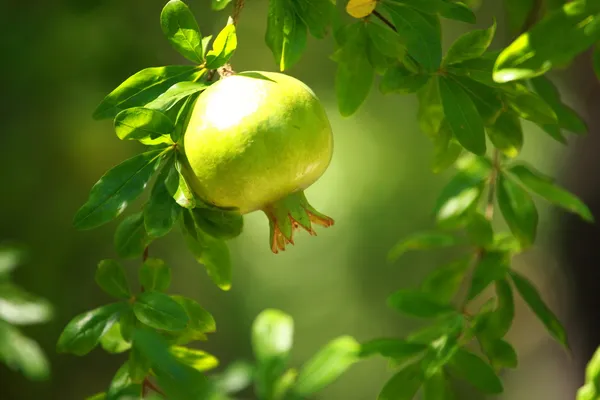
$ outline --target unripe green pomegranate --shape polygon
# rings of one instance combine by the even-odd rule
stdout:
[[[316,181],[325,171],[331,160],[333,145],[332,130],[324,109],[312,90],[299,80],[281,73],[263,72],[245,72],[226,77],[213,84],[200,95],[194,107],[184,139],[185,152],[194,176],[191,184],[197,195],[207,202],[219,207],[235,207],[243,214],[259,210],[264,211],[270,222],[271,250],[276,253],[280,250],[284,250],[287,243],[293,244],[293,232],[300,227],[315,235],[312,223],[327,227],[333,225],[333,220],[315,210],[308,202],[303,191]]]

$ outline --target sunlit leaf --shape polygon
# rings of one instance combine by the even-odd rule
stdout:
[[[184,308],[177,302],[167,295],[156,291],[145,291],[137,296],[133,308],[136,317],[143,323],[153,328],[169,331],[179,331],[185,329],[189,321],[189,318]]]
[[[204,82],[179,82],[170,87],[168,90],[149,103],[145,105],[145,108],[165,112],[173,108],[178,102],[194,94],[202,91],[208,87],[208,83]]]
[[[221,31],[214,40],[212,49],[206,54],[206,69],[215,69],[226,64],[232,56],[237,47],[237,38],[235,25],[232,23],[228,23]]]
[[[179,0],[170,0],[162,10],[160,21],[163,32],[173,47],[185,57],[194,62],[201,63],[204,58],[201,44],[202,36],[197,22],[192,13],[186,4]]]
[[[212,355],[201,350],[188,348],[181,346],[171,346],[170,351],[175,357],[180,362],[202,372],[216,368],[219,364],[217,359]]]
[[[303,21],[296,14],[290,2],[283,0],[269,0],[269,5],[267,23],[267,29],[265,39],[267,45],[271,50],[278,66],[281,71],[288,69],[299,60],[306,46],[307,36],[307,28]]]
[[[109,353],[114,354],[123,353],[131,348],[131,343],[124,339],[121,333],[121,326],[119,322],[115,322],[111,327],[100,339],[100,343],[103,349]]]
[[[489,28],[482,30],[473,30],[460,36],[452,45],[449,49],[444,58],[444,64],[452,64],[479,57],[488,49],[494,37],[496,29],[496,24],[494,20],[493,25]]]
[[[0,360],[4,362],[9,368],[22,372],[27,378],[38,381],[41,380],[47,380],[50,376],[50,365],[39,344],[33,340],[21,334],[19,330],[0,320]]]

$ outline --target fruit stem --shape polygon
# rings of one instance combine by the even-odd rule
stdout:
[[[284,198],[266,206],[263,210],[269,219],[271,248],[272,252],[276,254],[280,251],[284,251],[286,244],[294,244],[293,235],[295,231],[301,227],[311,235],[316,236],[312,223],[325,227],[329,227],[334,224],[334,220],[313,208],[307,200],[303,191],[299,191],[291,194]]]

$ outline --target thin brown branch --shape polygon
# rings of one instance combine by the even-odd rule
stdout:
[[[239,20],[240,14],[245,4],[245,0],[236,0],[234,4],[233,11],[233,12],[231,16],[233,21],[233,24],[237,26]]]
[[[143,382],[142,385],[142,389],[143,395],[144,395],[148,394],[148,390],[151,390],[161,395],[161,396],[165,396],[165,394],[162,390],[146,377]]]
[[[491,222],[493,220],[494,212],[494,205],[497,185],[497,181],[500,167],[500,153],[498,149],[494,149],[492,164],[492,170],[490,174],[489,180],[489,184],[488,193],[485,210],[485,218]]]
[[[396,32],[397,32],[397,30],[395,26],[384,16],[379,12],[377,10],[373,10],[372,15],[376,16],[379,19],[385,24],[389,27]]]

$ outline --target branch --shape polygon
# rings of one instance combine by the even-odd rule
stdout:
[[[373,10],[372,15],[374,15],[379,19],[385,24],[389,27],[396,32],[398,32],[395,26],[384,16],[379,12],[377,10]]]
[[[234,6],[232,16],[233,24],[237,26],[239,19],[240,14],[245,4],[245,0],[236,0],[234,4]]]

